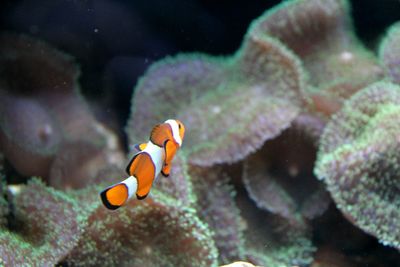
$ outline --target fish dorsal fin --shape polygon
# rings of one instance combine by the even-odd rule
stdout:
[[[142,151],[147,147],[147,143],[142,143],[140,144],[135,144],[134,147],[137,151]]]
[[[168,123],[164,123],[162,124],[158,124],[152,129],[150,137],[150,141],[154,144],[160,147],[161,147],[164,145],[165,141],[172,138],[172,132],[171,128]]]

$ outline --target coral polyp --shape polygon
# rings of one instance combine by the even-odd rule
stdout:
[[[349,3],[344,0],[301,0],[299,1],[288,1],[267,12],[253,23],[251,27],[252,31],[267,34],[277,38],[301,58],[302,64],[309,74],[310,78],[310,86],[307,91],[313,102],[312,108],[328,116],[339,108],[340,103],[365,85],[378,80],[384,75],[376,57],[364,47],[354,34],[349,12]],[[326,108],[335,104],[339,106],[332,110]]]
[[[8,220],[7,225],[1,226],[0,233],[0,263],[5,266],[20,266],[24,265],[37,266],[51,266],[56,264],[64,258],[76,245],[82,232],[84,224],[84,217],[79,210],[78,203],[72,198],[63,193],[47,187],[35,179],[27,185],[14,192],[10,200],[12,204],[13,209],[9,211],[13,216],[7,216]]]
[[[213,232],[213,236],[219,253],[219,263],[224,264],[228,263],[238,258],[244,258],[244,242],[242,234],[241,218],[239,210],[234,201],[235,193],[234,188],[228,183],[229,179],[223,169],[215,166],[215,170],[211,171],[207,168],[204,168],[192,166],[189,171],[193,184],[194,191],[197,199],[195,206],[198,211],[199,216],[210,228]]]
[[[95,119],[79,90],[78,79],[80,72],[79,68],[71,56],[65,54],[45,43],[24,35],[8,34],[2,34],[0,38],[0,84],[0,146],[7,159],[22,174],[26,176],[40,176],[44,178],[48,178],[52,161],[58,153],[62,153],[61,148],[64,143],[82,142],[97,146],[104,150],[108,151],[109,157],[113,155],[121,158],[118,144],[109,141],[114,138],[114,133],[106,129]]]
[[[221,35],[230,50],[220,50],[213,38],[224,28],[208,23],[219,8],[239,12],[242,20],[254,6],[271,6],[273,0],[242,5],[204,1],[152,1],[151,5],[143,5],[142,1],[61,1],[43,0],[43,5],[28,1],[3,1],[8,8],[0,18],[19,33],[0,33],[0,266],[57,266],[254,267],[313,267],[400,266],[400,22],[384,21],[390,26],[384,35],[365,37],[357,27],[366,22],[359,19],[359,3],[352,9],[349,0],[287,0],[265,11],[254,8],[258,16],[233,44],[231,36]],[[162,30],[169,34],[168,24],[156,24],[169,18],[180,28],[176,33],[189,44],[191,35],[200,47],[208,47],[211,54],[191,52],[201,48],[182,50],[168,37],[158,35]],[[225,32],[241,32],[230,20]],[[374,27],[380,25],[374,15],[367,20]],[[25,31],[20,31],[20,19],[30,24]],[[203,10],[195,16],[188,15],[189,10],[198,8]],[[139,151],[145,159],[129,162]],[[149,22],[143,13],[154,14],[155,21]],[[374,0],[362,1],[362,8],[369,6]],[[185,2],[185,11],[179,10],[179,2]],[[150,65],[159,55],[168,56]],[[125,26],[131,32],[121,35]],[[378,43],[379,53],[371,50]],[[171,118],[170,123],[154,126]],[[140,186],[143,194],[134,195]],[[142,144],[150,139],[145,150]]]
[[[390,27],[387,34],[380,47],[380,57],[382,62],[385,69],[385,73],[390,80],[395,83],[400,84],[400,44],[400,21]]]
[[[128,125],[128,133],[131,140],[146,138],[147,130],[150,125],[172,116],[183,120],[188,130],[188,134],[183,148],[189,156],[189,162],[207,167],[217,163],[231,163],[241,160],[250,153],[261,147],[265,140],[273,138],[289,126],[299,112],[304,88],[305,76],[296,57],[276,40],[267,36],[250,32],[245,40],[241,49],[233,57],[220,59],[197,55],[182,55],[175,58],[165,60],[153,66],[139,82],[135,90],[131,116]],[[153,108],[147,109],[150,104]]]
[[[324,212],[330,202],[329,197],[322,184],[318,182],[312,173],[316,150],[316,144],[314,144],[312,138],[308,137],[304,132],[298,129],[290,128],[282,133],[279,137],[267,142],[261,150],[250,156],[244,162],[244,169],[243,178],[244,184],[250,196],[259,208],[266,210],[292,220],[301,215],[307,218],[313,218]]]
[[[70,263],[77,266],[184,266],[216,266],[217,252],[209,230],[197,217],[194,209],[182,206],[180,202],[159,192],[154,192],[151,198],[141,201],[135,200],[128,203],[126,207],[113,213],[103,207],[93,203],[98,206],[92,211],[80,242],[65,260]]]
[[[400,99],[400,87],[390,83],[380,82],[369,86],[358,93],[348,100],[342,110],[334,116],[327,126],[322,136],[315,170],[316,176],[325,181],[330,192],[338,207],[349,220],[367,232],[377,237],[383,244],[400,248],[400,231],[399,227],[400,215],[400,181],[397,175],[400,169],[398,154],[399,145]]]

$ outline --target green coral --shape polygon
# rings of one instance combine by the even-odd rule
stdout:
[[[5,177],[2,173],[1,166],[0,164],[0,227],[3,227],[7,225],[7,217],[9,213],[9,205],[7,200],[6,199],[6,186]]]
[[[342,248],[361,248],[352,234],[348,241],[333,219],[324,228],[330,238],[320,238],[321,221],[313,219],[324,212],[330,199],[321,187],[326,185],[337,206],[348,220],[364,231],[375,236],[384,244],[400,249],[400,206],[399,157],[400,87],[390,83],[380,82],[361,90],[365,86],[382,78],[384,69],[389,80],[398,83],[399,24],[392,26],[380,49],[381,68],[376,58],[355,36],[350,16],[350,5],[348,0],[289,0],[268,11],[252,23],[240,47],[233,55],[222,57],[194,54],[169,57],[151,66],[136,86],[126,131],[131,144],[146,141],[153,126],[169,118],[181,119],[187,130],[183,146],[173,161],[170,178],[159,177],[146,200],[131,199],[122,209],[112,212],[103,207],[98,194],[107,185],[118,182],[126,176],[121,164],[128,160],[120,154],[117,137],[97,122],[81,95],[77,81],[79,70],[72,58],[41,42],[27,36],[5,35],[0,37],[0,145],[9,163],[22,175],[42,175],[51,188],[35,179],[26,185],[7,185],[1,175],[0,192],[0,265],[53,266],[214,266],[241,259],[264,266],[314,266],[315,240],[320,252],[326,244]],[[316,147],[320,147],[314,172],[324,183],[317,181],[312,173]],[[359,229],[356,235],[369,242],[371,238]],[[321,138],[321,133],[332,114],[338,112],[326,127]]]
[[[95,207],[89,218],[89,225],[84,231],[82,238],[72,253],[65,260],[75,266],[185,266],[217,266],[217,252],[213,240],[207,226],[199,220],[194,209],[182,205],[179,201],[153,189],[151,196],[142,201],[133,200],[126,204],[124,208],[111,212],[102,206]],[[98,205],[98,201],[93,205]]]
[[[385,69],[385,73],[390,80],[395,83],[400,84],[400,63],[399,65],[400,59],[400,22],[397,22],[389,28],[388,32],[381,44],[379,52],[380,58]]]
[[[196,196],[193,191],[193,187],[191,179],[188,168],[187,159],[179,153],[175,157],[171,168],[171,172],[169,178],[160,177],[155,183],[154,187],[170,196],[180,200],[185,206],[192,206],[196,201]]]
[[[205,168],[191,166],[189,169],[190,176],[193,182],[194,193],[196,194],[197,201],[195,207],[199,216],[210,228],[213,232],[213,238],[219,253],[219,264],[226,264],[237,259],[244,258],[244,241],[242,236],[241,217],[238,209],[234,200],[235,192],[233,188],[228,182],[228,178],[221,167],[216,167],[212,170]]]
[[[81,94],[78,83],[79,68],[72,57],[61,52],[46,43],[24,35],[10,34],[1,34],[0,39],[0,94],[0,144],[4,154],[17,171],[25,176],[40,176],[46,179],[51,179],[49,171],[54,158],[59,154],[63,154],[63,145],[78,142],[77,146],[83,142],[93,146],[97,146],[100,150],[107,153],[109,157],[116,156],[120,153],[118,144],[113,133],[100,124],[95,118]],[[113,163],[106,159],[101,164]],[[85,154],[84,146],[80,151]]]
[[[326,182],[327,186],[339,209],[354,223],[365,231],[375,236],[384,244],[400,248],[400,230],[398,222],[400,221],[400,182],[398,175],[400,168],[398,153],[399,146],[400,120],[400,87],[391,83],[379,82],[368,87],[356,94],[346,102],[344,108],[336,115],[332,119],[327,126],[322,136],[315,170],[315,174]]]
[[[252,23],[250,31],[263,33],[277,38],[297,55],[310,76],[310,86],[307,93],[313,100],[311,108],[328,115],[338,110],[343,100],[347,98],[361,88],[381,78],[383,73],[375,56],[362,45],[353,32],[353,28],[349,14],[350,6],[347,0],[295,0],[285,2],[266,12]]]
[[[259,151],[248,157],[244,162],[243,181],[246,189],[250,197],[256,204],[259,208],[279,215],[289,219],[293,219],[300,214],[306,218],[313,218],[322,213],[328,206],[330,202],[329,195],[323,187],[323,184],[319,182],[312,173],[316,152],[316,146],[313,139],[306,135],[303,130],[296,127],[291,127],[273,140],[266,142],[263,148]]]
[[[294,265],[305,266],[309,265],[313,259],[313,254],[316,249],[311,241],[310,229],[303,219],[297,218],[288,220],[288,219],[257,209],[247,197],[240,191],[236,200],[242,216],[244,220],[245,228],[243,234],[245,242],[244,248],[246,257],[253,262],[262,266],[276,266],[289,267]]]
[[[208,166],[218,163],[231,163],[239,161],[262,146],[265,141],[274,137],[287,128],[297,115],[304,100],[302,94],[306,79],[298,59],[277,40],[268,36],[249,31],[242,46],[235,55],[225,58],[214,58],[202,55],[181,55],[174,58],[168,58],[152,66],[137,84],[132,101],[132,109],[127,131],[131,144],[148,138],[148,132],[154,124],[169,118],[177,118],[185,122],[186,127],[190,133],[186,136],[183,148],[187,154],[189,162],[197,165]],[[150,104],[153,108],[147,109]]]
[[[0,261],[3,265],[10,266],[53,266],[69,253],[77,243],[85,224],[85,216],[80,213],[79,204],[72,198],[63,193],[47,187],[37,180],[33,180],[27,185],[22,187],[21,191],[15,193],[11,200],[13,209],[10,211],[12,215],[9,220],[7,226],[3,225],[0,232]]]

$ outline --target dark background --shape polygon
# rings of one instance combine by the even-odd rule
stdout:
[[[82,69],[80,80],[83,93],[91,103],[95,103],[96,114],[106,120],[115,122],[114,128],[122,129],[129,113],[130,101],[134,86],[137,80],[151,63],[166,56],[182,52],[202,52],[214,55],[225,55],[233,53],[239,46],[250,22],[259,16],[266,10],[281,2],[276,0],[257,1],[201,0],[143,0],[123,1],[101,0],[86,1],[82,0],[48,0],[6,1],[2,0],[0,6],[0,31],[25,33],[46,41],[76,58]],[[374,49],[388,26],[400,19],[400,0],[352,0],[352,14],[357,34],[366,45]]]

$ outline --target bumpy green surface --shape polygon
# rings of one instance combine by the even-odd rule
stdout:
[[[169,177],[159,176],[157,181],[154,184],[154,188],[171,196],[175,198],[180,200],[185,206],[191,206],[196,201],[196,197],[193,191],[193,186],[188,172],[188,168],[187,159],[180,154],[182,153],[178,153],[175,157],[172,164],[171,171]]]
[[[2,170],[1,161],[0,164],[0,227],[2,227],[6,226],[7,222],[7,217],[9,213],[8,201],[6,199],[6,187],[5,178],[3,174],[2,175]]]
[[[177,266],[217,266],[217,252],[209,230],[198,218],[194,209],[185,207],[180,202],[153,189],[151,196],[142,201],[132,200],[123,207],[113,212],[101,206],[95,207],[89,219],[89,225],[85,230],[81,240],[72,253],[68,256],[67,261],[76,266]],[[87,199],[83,193],[82,198]]]
[[[59,190],[72,189],[80,189],[95,184],[94,178],[99,175],[100,170],[105,168],[109,169],[113,167],[110,166],[108,158],[113,156],[112,155],[109,150],[105,150],[103,146],[96,145],[92,143],[84,141],[77,141],[73,142],[65,142],[59,147],[60,151],[53,159],[49,173],[49,185]],[[126,176],[126,172],[119,172],[123,175],[112,177],[115,179],[114,183],[118,182]],[[119,168],[124,169],[121,165]]]
[[[240,209],[244,222],[245,228],[243,234],[245,241],[244,247],[246,258],[261,266],[290,267],[294,265],[303,266],[309,265],[313,259],[313,254],[316,249],[311,241],[310,230],[304,221],[298,218],[288,220],[288,219],[268,213],[256,208],[252,203],[243,193],[239,193],[237,199],[237,203]]]
[[[309,92],[315,103],[317,110],[326,113],[336,111],[327,109],[326,104],[330,102],[340,102],[364,86],[382,77],[382,71],[375,56],[365,48],[353,33],[353,28],[349,14],[349,5],[347,0],[297,0],[293,1],[287,1],[270,10],[253,22],[251,31],[265,33],[277,38],[299,56],[305,68],[310,73],[310,84],[319,91]],[[322,97],[326,100],[324,104],[320,103]]]
[[[66,142],[82,141],[100,146],[111,154],[116,147],[110,147],[112,134],[96,121],[87,104],[80,93],[78,82],[79,70],[78,66],[70,56],[66,55],[45,43],[24,35],[2,34],[0,38],[0,89],[0,144],[5,155],[18,172],[26,176],[35,176],[48,177],[52,159],[59,151],[61,145]]]
[[[329,195],[323,187],[323,184],[316,179],[312,172],[315,159],[316,147],[312,139],[305,134],[304,131],[298,128],[290,128],[275,139],[266,143],[261,150],[247,158],[244,162],[244,166],[243,179],[245,187],[250,197],[256,204],[260,208],[282,216],[289,219],[293,219],[300,214],[307,218],[312,218],[321,214],[328,206],[330,202]]]
[[[229,58],[215,58],[199,55],[189,55],[166,59],[152,66],[136,87],[132,102],[132,110],[127,129],[131,144],[147,140],[151,127],[169,118],[178,118],[185,124],[187,131],[183,147],[189,158],[189,162],[199,165],[208,166],[218,163],[230,163],[238,161],[257,149],[267,140],[277,136],[282,130],[287,128],[297,115],[303,102],[302,95],[305,79],[298,59],[278,41],[263,34],[249,32],[237,53]]]
[[[189,171],[193,182],[194,194],[195,192],[197,200],[195,207],[200,218],[207,223],[210,228],[213,232],[213,236],[217,248],[219,252],[219,264],[225,264],[244,257],[244,241],[242,236],[241,217],[238,209],[234,200],[235,192],[232,186],[228,182],[228,178],[221,167],[213,167],[213,169],[196,167],[192,166]]]
[[[386,75],[395,83],[400,84],[400,21],[389,28],[388,32],[386,36],[381,44],[380,49],[380,58],[384,66]]]
[[[315,170],[315,174],[326,182],[328,188],[338,207],[352,222],[365,231],[375,236],[384,244],[400,248],[400,181],[399,177],[400,167],[399,149],[400,145],[400,87],[391,83],[379,82],[364,89],[347,101],[342,111],[335,115],[327,126],[322,136]]]
[[[69,253],[76,244],[81,234],[85,221],[85,216],[79,212],[79,208],[78,203],[66,195],[53,189],[47,187],[37,180],[33,180],[11,199],[13,205],[12,216],[8,224],[10,228],[2,226],[0,230],[0,265],[11,266],[53,266]]]
[[[6,184],[5,175],[3,174],[4,170],[4,165],[3,167],[4,161],[4,157],[0,152],[0,227],[4,227],[7,223],[7,216],[9,212],[8,201],[7,203],[6,196],[7,193],[6,188]]]

